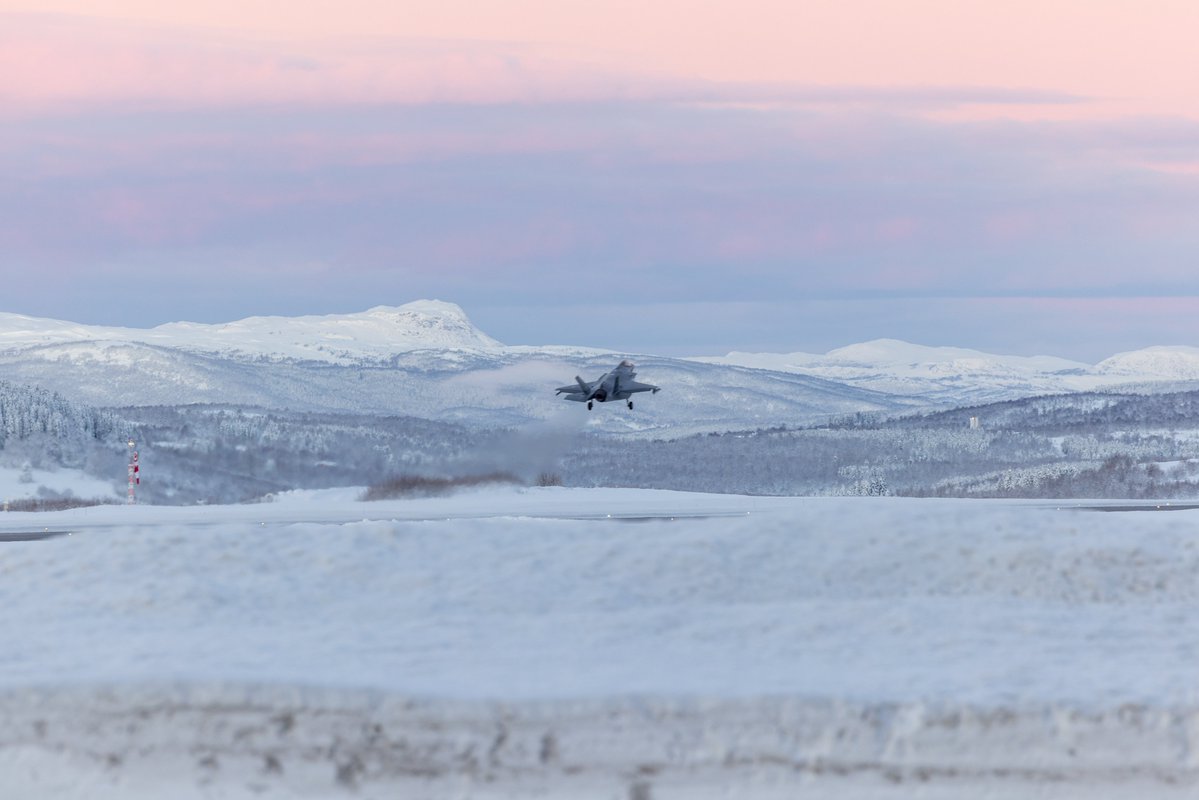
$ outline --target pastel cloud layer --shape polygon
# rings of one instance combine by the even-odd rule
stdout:
[[[494,336],[511,341],[578,341],[643,351],[816,350],[878,335],[1020,352],[1037,348],[1088,359],[1147,344],[1176,343],[1199,308],[1199,63],[1189,39],[1199,20],[1190,3],[1019,2],[983,9],[957,2],[672,3],[450,2],[422,9],[391,3],[257,3],[39,2],[36,8],[0,1],[0,238],[7,310],[125,324],[131,300],[147,324],[183,318],[217,321],[254,313],[321,313],[434,295],[459,302]]]

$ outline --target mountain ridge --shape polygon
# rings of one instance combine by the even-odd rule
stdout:
[[[665,395],[637,405],[637,414],[596,414],[582,417],[595,430],[651,435],[816,423],[838,415],[967,405],[1024,397],[1139,385],[1177,384],[1199,379],[1199,348],[1172,346],[1120,353],[1095,365],[1049,356],[1002,356],[964,348],[926,346],[882,338],[817,354],[732,353],[722,357],[672,358],[560,345],[505,345],[477,328],[458,305],[436,300],[421,300],[399,306],[376,306],[363,312],[292,317],[258,316],[217,324],[175,322],[144,329],[93,326],[0,312],[0,365],[9,379],[47,387],[97,407],[233,402],[292,409],[423,416],[436,419],[506,426],[563,414],[551,391],[578,373],[590,379],[608,369],[616,359],[631,357],[645,370],[643,379],[664,386]]]
[[[460,305],[440,300],[417,300],[397,306],[378,305],[360,312],[289,316],[258,315],[222,323],[170,322],[150,328],[101,326],[0,311],[0,351],[74,342],[124,342],[248,357],[274,357],[342,363],[357,359],[386,359],[397,354],[425,350],[460,350],[477,352],[524,351],[599,354],[603,349],[560,345],[504,345],[475,326]],[[1094,364],[1051,355],[1015,356],[950,346],[929,346],[892,338],[879,338],[835,348],[823,354],[798,351],[789,353],[729,351],[725,356],[693,356],[686,360],[792,372],[878,369],[884,366],[920,373],[932,365],[957,365],[964,371],[982,372],[998,368],[1046,374],[1073,373],[1173,380],[1199,379],[1199,346],[1161,345],[1117,353]]]
[[[81,342],[147,344],[202,353],[218,353],[252,358],[275,357],[343,363],[363,359],[384,359],[401,352],[423,349],[494,351],[504,346],[474,326],[461,308],[455,304],[436,300],[419,300],[399,306],[377,306],[362,312],[323,315],[283,316],[255,316],[224,323],[171,322],[148,329],[88,325],[0,312],[0,349],[8,350]]]
[[[820,377],[882,392],[918,397],[945,404],[966,404],[1041,394],[1071,393],[1138,384],[1173,383],[1199,380],[1199,348],[1184,346],[1159,346],[1120,353],[1093,364],[1048,355],[1012,356],[954,347],[932,347],[891,339],[878,339],[835,349],[823,354],[805,353],[748,353],[733,351],[722,357],[693,357],[704,363],[734,365]]]
[[[9,315],[0,318],[0,369],[10,380],[51,389],[78,401],[102,408],[225,403],[291,410],[410,416],[489,427],[509,427],[556,420],[579,429],[643,436],[677,436],[695,432],[818,422],[837,415],[901,411],[910,406],[907,400],[814,377],[704,364],[678,359],[565,346],[505,346],[474,327],[459,306],[432,300],[396,307],[381,306],[358,314],[295,318],[257,317],[216,326],[176,322],[145,330],[95,327]],[[579,373],[593,379],[627,356],[641,363],[644,378],[665,387],[662,396],[636,403],[636,412],[600,407],[593,413],[555,397],[552,389]]]

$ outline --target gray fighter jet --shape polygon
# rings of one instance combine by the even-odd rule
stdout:
[[[660,392],[660,387],[642,383],[635,381],[634,363],[624,359],[617,367],[590,384],[577,375],[575,385],[559,387],[556,393],[560,395],[566,394],[565,399],[578,402],[586,402],[590,411],[595,401],[601,403],[613,400],[625,400],[629,409],[633,409],[632,394],[648,391],[654,393]]]

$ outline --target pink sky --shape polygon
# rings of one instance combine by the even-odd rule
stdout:
[[[506,101],[523,92],[525,99],[581,93],[638,91],[630,84],[693,81],[820,86],[921,87],[966,86],[1057,92],[1089,98],[1086,103],[979,106],[953,112],[961,117],[1008,115],[1062,119],[1134,114],[1199,118],[1199,60],[1193,38],[1199,27],[1199,4],[1185,0],[1008,0],[989,4],[954,0],[807,0],[740,0],[721,2],[608,0],[599,3],[568,0],[447,0],[417,4],[372,0],[338,2],[208,0],[203,3],[163,3],[156,0],[1,0],[0,12],[57,13],[138,25],[128,33],[141,44],[118,55],[102,43],[94,55],[81,40],[73,62],[27,38],[6,42],[4,58],[17,63],[0,77],[0,95],[84,98],[99,83],[104,93],[169,94],[171,86],[195,86],[200,101],[207,95],[280,91],[291,96],[397,92],[407,100],[437,99],[431,84],[453,99]],[[253,53],[328,55],[333,66],[320,78],[290,74]],[[245,53],[203,78],[205,47],[192,54],[177,41],[183,32],[227,55]],[[377,42],[425,42],[426,49],[381,53],[362,50],[363,37]],[[504,69],[512,52],[521,58],[519,77]],[[90,59],[106,61],[105,75],[98,79]],[[404,81],[419,76],[420,90]]]
[[[1100,0],[438,0],[204,0],[0,0],[0,237],[9,271],[4,310],[106,323],[118,299],[137,293],[163,322],[183,318],[224,321],[240,314],[342,312],[436,295],[476,310],[543,307],[543,314],[492,312],[495,337],[516,342],[550,342],[576,315],[571,304],[593,303],[632,349],[653,348],[655,335],[707,353],[735,349],[820,350],[875,335],[1014,352],[1061,335],[1089,357],[1147,344],[1175,343],[1199,303],[1199,83],[1199,2]],[[708,312],[691,331],[640,314],[646,304],[729,308],[725,321]],[[736,304],[774,307],[769,324],[739,328]],[[959,313],[963,296],[997,304],[993,316]],[[1143,321],[1137,329],[1092,316],[1110,307]],[[1013,325],[1010,297],[1041,322]],[[57,269],[62,284],[40,278]]]

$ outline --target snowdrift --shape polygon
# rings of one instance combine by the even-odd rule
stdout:
[[[348,492],[290,496],[270,505],[207,508],[100,508],[41,515],[2,514],[0,530],[51,528],[74,533],[40,541],[0,544],[0,620],[10,645],[0,659],[0,795],[7,797],[620,797],[1183,797],[1199,792],[1199,694],[1194,665],[1199,646],[1199,529],[1196,511],[1101,513],[1043,503],[874,499],[745,498],[660,492],[500,489],[406,502],[356,503]]]

